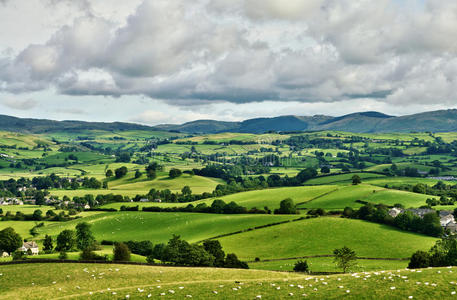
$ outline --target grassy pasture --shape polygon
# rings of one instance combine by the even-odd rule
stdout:
[[[334,249],[345,245],[356,251],[358,257],[393,258],[409,258],[413,252],[420,249],[427,250],[434,244],[437,239],[417,234],[401,231],[388,226],[357,220],[329,217],[324,217],[299,221],[261,229],[221,238],[219,240],[226,251],[237,253],[243,259],[253,261],[257,256],[261,259],[281,259],[305,256],[331,254]]]
[[[55,236],[63,230],[68,229],[74,229],[77,223],[84,221],[92,224],[92,230],[97,240],[112,240],[116,241],[139,240],[149,240],[155,243],[167,242],[171,238],[173,234],[181,235],[181,237],[191,242],[195,242],[222,234],[229,233],[253,227],[297,218],[297,216],[253,215],[222,215],[187,213],[163,213],[141,212],[120,212],[116,213],[103,213],[72,221],[55,223],[39,228],[40,238],[47,234]]]
[[[407,267],[409,261],[405,260],[375,260],[359,259],[356,261],[357,265],[351,270],[355,272],[361,272],[383,270],[403,269]],[[299,259],[292,259],[290,260],[278,260],[272,261],[250,262],[249,264],[250,268],[263,270],[284,271],[292,271],[295,264]],[[306,258],[310,269],[313,272],[340,272],[335,263],[333,257],[318,257],[316,258]]]
[[[390,189],[385,189],[378,186],[364,184],[354,186],[352,185],[342,187],[321,197],[315,199],[306,203],[299,205],[300,208],[306,208],[342,209],[347,206],[349,207],[356,208],[364,205],[355,201],[357,200],[367,201],[375,204],[393,205],[399,203],[403,204],[406,207],[418,207],[426,204],[426,198],[434,198],[434,196]]]
[[[39,299],[62,298],[85,299],[127,299],[142,299],[146,298],[181,299],[185,298],[202,299],[255,299],[258,295],[263,299],[296,299],[305,297],[311,299],[408,299],[409,295],[416,299],[450,299],[456,290],[454,282],[457,268],[436,268],[420,270],[400,270],[325,276],[310,276],[302,274],[253,270],[198,268],[186,268],[97,264],[29,264],[2,266],[0,281],[0,299]]]

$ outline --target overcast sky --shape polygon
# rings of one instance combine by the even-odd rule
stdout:
[[[457,107],[457,0],[192,0],[0,0],[0,114],[37,118],[140,122],[145,124],[180,123],[197,119],[238,120],[261,116],[326,114],[337,115],[359,111],[373,110],[395,115]]]

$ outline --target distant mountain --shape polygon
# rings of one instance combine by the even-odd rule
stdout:
[[[305,131],[334,130],[363,133],[388,132],[398,132],[427,131],[440,132],[457,131],[457,110],[453,109],[428,112],[406,116],[396,117],[377,112],[364,112],[354,113],[338,117],[319,115],[309,117],[305,116],[284,116],[269,118],[259,118],[251,119],[240,122],[224,122],[204,120],[187,123],[180,125],[167,125],[167,129],[190,133],[215,133],[227,131],[233,132],[254,133],[262,133],[270,131]]]
[[[377,112],[362,112],[336,117],[322,115],[308,116],[283,116],[268,118],[256,118],[238,122],[229,122],[210,120],[199,120],[177,125],[169,124],[159,125],[154,127],[136,124],[116,122],[111,123],[73,121],[58,121],[34,119],[25,119],[0,115],[0,130],[21,132],[40,133],[68,130],[88,130],[92,129],[112,131],[135,130],[161,130],[200,134],[227,132],[258,133],[263,133],[271,131],[279,132],[302,131],[335,130],[362,133],[391,132],[422,132],[426,131],[441,132],[457,131],[457,109],[427,112],[411,115],[396,117]]]
[[[3,115],[0,115],[0,130],[17,132],[38,133],[42,133],[69,130],[67,131],[86,130],[98,130],[113,131],[136,130],[153,130],[153,127],[136,124],[117,122],[111,123],[95,122],[73,121],[57,121],[42,119],[36,119],[20,118]]]

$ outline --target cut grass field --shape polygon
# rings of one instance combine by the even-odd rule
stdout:
[[[229,236],[218,239],[226,251],[236,253],[244,260],[253,261],[257,256],[262,260],[269,259],[281,259],[308,256],[332,254],[334,249],[347,246],[355,251],[358,257],[383,258],[408,258],[417,250],[428,250],[438,239],[413,233],[401,231],[391,227],[359,220],[329,217],[322,217],[294,222]]]
[[[1,266],[0,287],[0,299],[61,299],[65,298],[80,299],[142,299],[146,298],[181,299],[187,298],[198,299],[256,299],[258,295],[263,299],[293,299],[305,297],[311,299],[407,299],[411,296],[415,299],[451,299],[456,292],[455,277],[456,268],[437,268],[421,270],[400,270],[325,276],[309,276],[304,274],[253,270],[163,267],[101,264],[44,264],[7,265]]]
[[[76,220],[65,222],[53,223],[39,229],[40,236],[37,238],[42,239],[46,233],[55,237],[62,231],[66,229],[74,229],[77,224],[82,221],[87,222],[92,225],[92,230],[95,236],[98,241],[106,240],[119,241],[138,240],[136,241],[148,240],[155,244],[158,243],[165,243],[175,234],[179,235],[184,239],[190,242],[197,242],[212,237],[254,227],[299,218],[295,215],[280,216],[274,215],[223,215],[207,214],[185,213],[163,213],[141,212],[118,212],[116,213],[103,213]]]

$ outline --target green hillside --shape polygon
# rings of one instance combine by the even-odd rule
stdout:
[[[149,240],[154,243],[162,243],[166,242],[175,234],[180,235],[182,238],[191,242],[195,242],[219,235],[233,232],[254,227],[298,218],[297,216],[251,215],[222,215],[187,213],[163,213],[141,212],[118,212],[116,213],[103,213],[90,216],[85,218],[62,223],[53,223],[44,227],[39,229],[41,239],[45,234],[56,236],[64,229],[74,229],[77,223],[84,221],[92,225],[92,230],[97,240],[125,241],[130,240]]]
[[[357,255],[361,257],[382,258],[409,258],[413,252],[420,249],[427,250],[432,246],[437,239],[417,234],[401,231],[388,226],[357,220],[328,217],[294,222],[243,233],[218,239],[226,251],[237,253],[245,260],[253,261],[256,256],[262,259],[280,259],[316,255],[332,254],[332,251],[345,245],[356,251]]]

